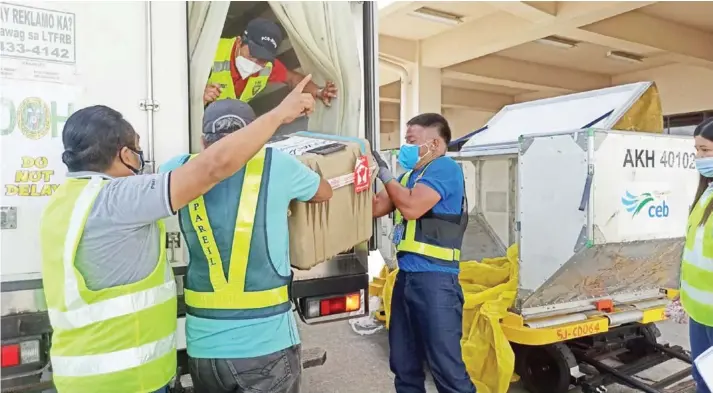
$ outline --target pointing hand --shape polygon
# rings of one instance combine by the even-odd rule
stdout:
[[[313,112],[315,102],[314,97],[310,94],[302,92],[307,84],[311,79],[311,74],[305,77],[283,100],[274,110],[275,110],[281,120],[282,124],[286,124],[291,122],[303,115],[308,115]]]

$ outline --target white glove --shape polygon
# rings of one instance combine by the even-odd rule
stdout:
[[[669,319],[676,323],[681,324],[686,324],[689,318],[686,312],[682,306],[680,302],[680,298],[677,298],[673,301],[666,307],[665,314]]]

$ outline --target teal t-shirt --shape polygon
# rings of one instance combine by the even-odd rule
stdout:
[[[250,358],[270,354],[300,343],[295,317],[292,311],[264,318],[234,320],[207,319],[186,315],[186,334],[188,355],[194,358]],[[287,212],[291,200],[309,201],[316,194],[320,181],[320,176],[292,156],[272,148],[272,158],[269,176],[266,221],[268,235],[268,244],[270,255],[286,255],[283,259],[273,258],[272,263],[279,274],[285,276],[290,274],[289,247]],[[181,155],[170,160],[159,168],[162,173],[178,168],[187,156]],[[238,196],[241,190],[236,189],[235,192]]]

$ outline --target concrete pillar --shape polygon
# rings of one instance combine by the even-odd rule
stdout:
[[[402,76],[400,88],[400,114],[398,127],[399,133],[398,145],[404,143],[406,131],[406,122],[412,117],[416,106],[415,99],[418,96],[414,93],[413,84],[413,80],[411,76],[412,72],[412,67],[407,67],[407,74],[405,80]]]
[[[441,69],[437,68],[423,66],[420,57],[420,53],[415,57],[420,60],[417,63],[401,63],[397,65],[393,64],[389,65],[399,74],[401,79],[400,110],[399,128],[400,132],[400,136],[399,140],[403,142],[405,138],[406,128],[406,122],[413,117],[419,114],[429,112],[442,113],[442,84]],[[420,51],[419,47],[416,51]]]
[[[426,67],[413,64],[407,68],[408,72],[408,79],[405,83],[402,79],[401,90],[401,103],[400,136],[401,141],[405,140],[406,126],[406,122],[413,117],[419,114],[429,112],[442,113],[441,69]]]
[[[441,113],[442,100],[441,85],[441,70],[437,68],[419,66],[415,68],[413,80],[416,93],[414,115],[428,112]]]

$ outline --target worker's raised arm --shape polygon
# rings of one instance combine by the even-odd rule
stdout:
[[[403,186],[397,182],[393,180],[384,185],[390,199],[394,205],[401,213],[406,220],[413,220],[421,218],[427,212],[431,209],[441,200],[441,196],[438,192],[426,185],[417,183],[414,187],[410,189]]]
[[[213,144],[192,160],[171,172],[169,184],[169,193],[173,211],[177,211],[194,199],[210,190],[216,184],[240,170],[268,141],[280,125],[289,123],[304,114],[311,113],[314,107],[314,99],[311,94],[303,93],[303,89],[311,81],[311,75],[307,75],[276,108],[265,114],[243,128],[232,133]]]
[[[384,185],[386,195],[381,194],[381,204],[384,205],[383,201],[384,197],[388,198],[393,207],[399,210],[405,219],[410,220],[419,218],[438,203],[441,198],[439,193],[427,185],[423,184],[417,184],[412,188],[405,187],[396,181],[387,164],[376,151],[372,153],[379,167],[378,177]],[[379,201],[375,198],[373,207],[380,210],[372,212],[374,216],[392,206],[378,206]]]
[[[311,82],[305,87],[304,92],[312,94],[315,99],[319,99],[327,106],[331,106],[331,101],[337,97],[337,88],[333,81],[326,81],[324,88],[321,88],[313,82]],[[297,72],[287,69],[286,72],[288,86],[294,86],[301,81],[304,77],[303,75]]]

